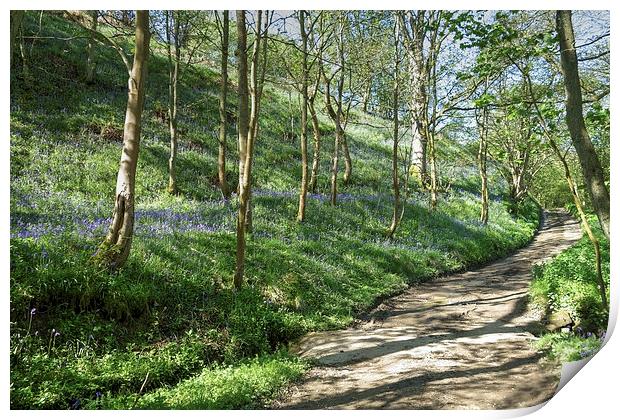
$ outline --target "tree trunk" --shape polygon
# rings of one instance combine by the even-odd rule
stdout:
[[[252,145],[258,137],[259,127],[260,127],[258,117],[260,110],[262,94],[265,81],[267,64],[267,46],[265,38],[268,32],[269,20],[267,15],[264,20],[263,35],[257,34],[256,36],[261,42],[255,44],[252,60],[252,66],[250,71],[251,75],[251,80],[253,84],[251,88],[252,107],[255,118],[250,120],[250,129],[253,133]],[[253,228],[253,208],[252,191],[250,187],[247,200],[247,206],[245,222],[245,228],[246,234],[252,232]],[[259,64],[259,53],[262,53],[262,63]],[[261,27],[259,19],[258,24],[257,28]],[[257,76],[260,68],[260,77]],[[261,51],[260,47],[261,43],[263,45]]]
[[[218,164],[218,177],[221,191],[224,199],[228,199],[230,195],[229,188],[226,179],[226,151],[227,129],[226,106],[226,102],[228,87],[228,58],[229,36],[229,11],[224,9],[223,14],[221,49],[221,77],[219,101],[219,114],[220,118],[219,133]]]
[[[334,149],[332,161],[331,180],[331,186],[330,205],[336,205],[337,201],[337,192],[338,194],[337,184],[338,166],[339,154],[340,142],[342,134],[341,133],[341,129],[337,125],[334,143]]]
[[[368,79],[365,91],[364,90],[363,103],[363,111],[364,113],[368,113],[368,108],[370,100],[372,89],[372,76],[368,78]]]
[[[92,10],[87,12],[90,18],[90,28],[87,49],[87,62],[86,83],[92,83],[94,79],[96,67],[95,56],[95,51],[94,34],[97,30],[98,16],[98,10]]]
[[[170,155],[168,164],[169,170],[169,183],[167,189],[168,194],[177,194],[176,175],[176,160],[178,148],[178,134],[177,123],[178,97],[177,93],[180,59],[180,48],[179,37],[180,27],[178,17],[174,11],[166,11],[167,45],[169,68],[169,105],[168,109],[169,119],[170,143]],[[174,58],[171,50],[173,42],[174,44]],[[172,17],[173,22],[169,22],[169,17]],[[174,41],[171,39],[174,35]]]
[[[349,150],[348,142],[343,128],[341,135],[341,141],[343,152],[344,159],[345,163],[345,168],[343,176],[343,185],[348,186],[350,181],[352,170],[352,162]]]
[[[318,172],[320,161],[320,157],[321,137],[319,123],[317,115],[314,106],[314,95],[308,102],[310,112],[313,131],[314,146],[312,168],[311,172],[311,176],[309,188],[312,193],[316,193],[316,187],[318,179]]]
[[[410,65],[412,92],[413,92],[410,103],[411,111],[413,144],[412,153],[412,164],[418,168],[420,184],[425,187],[428,185],[427,154],[427,143],[428,145],[426,118],[424,105],[427,101],[425,88],[421,53],[414,49],[411,54]]]
[[[10,63],[12,68],[12,61],[14,53],[13,49],[15,44],[15,40],[20,30],[25,11],[23,10],[11,10],[10,13]]]
[[[238,125],[239,169],[239,205],[236,228],[236,265],[234,277],[234,285],[236,289],[240,288],[243,283],[245,255],[245,221],[247,206],[247,190],[244,182],[245,168],[245,164],[247,157],[247,151],[249,128],[248,82],[247,79],[248,74],[247,61],[247,35],[244,10],[237,10],[236,15],[237,37],[237,48],[236,53],[237,59],[238,81]]]
[[[481,178],[481,211],[480,220],[485,226],[488,222],[489,214],[489,202],[488,187],[487,164],[487,151],[488,147],[485,139],[481,137],[480,142],[478,154],[478,158],[479,170]]]
[[[124,264],[130,252],[133,234],[134,216],[135,180],[140,143],[141,121],[145,95],[145,81],[150,38],[149,25],[149,11],[137,11],[136,18],[135,51],[131,73],[128,83],[129,88],[123,137],[123,147],[117,179],[115,204],[112,222],[107,235],[100,247],[97,256],[102,263],[113,270],[121,268]]]
[[[257,71],[261,41],[260,29],[262,18],[262,11],[257,11],[256,24],[257,32],[253,50],[252,63],[250,73],[250,88],[248,89],[247,38],[247,32],[245,22],[245,10],[237,11],[237,50],[239,109],[239,121],[238,125],[239,137],[239,151],[240,167],[243,159],[243,173],[240,173],[239,204],[236,231],[237,235],[236,256],[236,265],[234,277],[234,287],[239,290],[243,282],[246,240],[245,241],[246,226],[251,190],[251,173],[254,144],[257,131],[260,92],[257,81]],[[248,100],[248,90],[251,96],[251,110],[248,118],[249,105]]]
[[[28,84],[30,81],[30,73],[28,56],[25,45],[23,31],[23,24],[19,30],[19,42],[20,56],[22,63],[22,73],[25,84]]]
[[[543,131],[548,140],[551,147],[560,161],[563,167],[565,173],[565,177],[583,226],[594,248],[595,254],[595,266],[597,279],[602,305],[605,311],[609,312],[606,293],[606,288],[602,274],[600,245],[598,240],[592,231],[580,199],[576,185],[572,177],[568,163],[564,155],[559,148],[553,134],[548,129],[544,117],[534,97],[531,78],[527,72],[520,68],[527,84],[529,93],[534,105],[540,125],[543,129]]]
[[[409,59],[409,74],[411,86],[411,99],[410,103],[411,117],[412,147],[412,163],[419,173],[419,181],[424,188],[428,187],[429,181],[427,165],[428,121],[428,94],[426,88],[428,77],[429,66],[426,65],[424,55],[424,43],[427,34],[428,26],[426,19],[426,12],[422,10],[415,13],[409,11],[409,25],[411,33],[407,30],[404,14],[399,14],[400,26],[407,48]]]
[[[581,203],[576,186],[572,178],[568,164],[562,154],[556,146],[553,147],[564,168],[566,180],[572,195],[583,226],[594,248],[595,254],[595,263],[596,273],[602,305],[605,311],[609,311],[606,294],[606,287],[602,276],[600,244],[593,232],[587,219],[587,217]]]
[[[394,194],[393,217],[388,233],[388,238],[392,239],[398,226],[400,219],[400,192],[398,168],[398,154],[399,132],[399,120],[398,116],[399,106],[399,45],[398,20],[394,27],[394,45],[395,49],[394,70],[394,82],[392,99],[393,117],[393,142],[392,165],[393,190]]]
[[[337,88],[337,108],[335,111],[331,105],[331,95],[328,88],[326,91],[328,102],[328,112],[332,118],[336,126],[336,132],[333,156],[331,187],[331,204],[335,205],[337,201],[337,180],[339,153],[339,148],[342,145],[345,156],[345,172],[343,180],[346,186],[349,180],[351,171],[351,161],[345,137],[344,129],[342,124],[343,110],[343,99],[345,75],[344,42],[344,23],[341,21],[339,25],[338,44],[340,71]]]
[[[610,197],[606,185],[601,165],[586,128],[583,116],[582,97],[573,29],[570,10],[558,10],[556,16],[556,24],[560,42],[561,64],[565,82],[566,100],[566,120],[574,147],[578,155],[584,178],[587,191],[591,199],[593,207],[605,236],[609,239],[610,207]]]
[[[488,182],[487,166],[488,148],[487,140],[488,126],[488,108],[485,106],[482,111],[482,116],[478,123],[479,133],[480,137],[478,155],[478,164],[481,181],[481,211],[480,220],[485,226],[488,222],[489,214]]]
[[[392,222],[388,234],[388,238],[393,238],[400,219],[399,215],[400,211],[400,187],[398,177],[398,87],[398,37],[397,40],[395,44],[397,57],[394,75],[394,89],[392,93],[392,101],[394,129],[392,136],[392,186],[394,189],[394,210],[392,214]]]
[[[331,118],[335,125],[335,132],[334,147],[332,159],[331,180],[331,188],[330,205],[336,205],[338,188],[337,187],[338,169],[339,151],[341,142],[343,135],[343,130],[340,122],[341,106],[338,106],[338,111],[334,110],[331,101],[330,83],[327,79],[323,73],[326,85],[325,97],[326,99],[326,107]],[[340,82],[338,86],[341,86]]]
[[[302,161],[302,177],[301,181],[297,221],[302,222],[305,217],[306,200],[308,188],[308,170],[307,147],[307,125],[308,103],[308,80],[309,74],[307,58],[308,58],[307,43],[308,38],[305,27],[305,10],[299,10],[299,23],[302,42],[302,50],[303,54],[302,63],[302,95],[301,118],[301,134],[300,138]]]
[[[428,139],[430,167],[431,167],[430,176],[430,209],[435,210],[437,206],[438,198],[438,175],[436,154],[436,150],[435,135],[432,133],[428,133]]]

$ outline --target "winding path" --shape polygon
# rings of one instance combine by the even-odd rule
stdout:
[[[272,408],[297,409],[353,408],[366,409],[493,409],[527,407],[541,403],[552,397],[559,379],[559,366],[544,361],[532,345],[532,332],[541,327],[537,315],[527,311],[527,292],[533,264],[555,255],[582,237],[578,223],[565,212],[546,212],[543,226],[530,245],[501,260],[476,270],[440,278],[411,288],[403,294],[384,302],[355,327],[344,330],[310,333],[293,346],[293,351],[302,356],[316,359],[317,364],[300,383],[292,387]]]

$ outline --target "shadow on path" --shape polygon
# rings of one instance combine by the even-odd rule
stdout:
[[[504,259],[475,270],[443,277],[411,288],[404,293],[384,302],[365,318],[364,322],[346,330],[310,333],[292,346],[292,350],[301,356],[314,359],[318,365],[280,401],[272,408],[303,409],[323,408],[452,409],[527,407],[541,403],[553,396],[559,377],[558,367],[542,360],[531,344],[536,338],[530,333],[541,327],[536,315],[527,311],[527,292],[533,264],[555,255],[581,238],[580,225],[564,212],[547,212],[543,225],[531,244]]]

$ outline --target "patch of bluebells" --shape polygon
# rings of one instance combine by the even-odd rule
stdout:
[[[341,202],[362,201],[390,201],[394,198],[390,195],[373,194],[367,195],[344,193],[339,193],[337,196],[337,201]],[[251,192],[254,196],[276,198],[284,198],[297,199],[299,192],[297,191],[288,191],[266,190],[257,189]],[[306,194],[308,199],[326,203],[330,201],[331,196],[328,194],[310,193]]]
[[[77,235],[81,237],[101,237],[105,234],[111,222],[110,205],[104,202],[89,203],[79,198],[71,198],[62,193],[41,191],[35,194],[18,193],[12,196],[11,231],[11,238],[31,238],[36,239],[47,236]],[[135,213],[135,235],[142,237],[158,237],[177,233],[198,232],[208,233],[223,232],[235,232],[235,213],[229,202],[219,199],[212,201],[192,204],[179,209],[174,207],[137,209]],[[340,193],[338,197],[339,202],[352,203],[364,207],[366,213],[377,213],[378,207],[390,206],[393,196],[387,193],[359,194]],[[255,232],[255,236],[282,240],[288,243],[292,241],[320,240],[320,234],[308,232],[276,232],[269,228],[265,230],[259,227]],[[298,191],[285,191],[258,189],[252,192],[257,197],[264,197],[297,200]],[[418,251],[421,245],[415,241],[402,238],[397,242],[386,244],[372,243],[376,246],[391,247],[397,246],[412,251]],[[455,217],[445,216],[450,220],[446,220],[457,233],[465,235],[471,226]],[[308,198],[325,204],[329,203],[329,195],[308,193]],[[424,197],[423,193],[412,192],[409,203],[413,203]],[[384,224],[388,223],[384,216],[379,215],[379,223]]]
[[[598,336],[590,331],[584,331],[581,327],[577,327],[572,331],[575,335],[583,339],[587,339],[596,338],[599,340],[601,345],[604,343],[606,335],[606,331],[604,331]],[[581,358],[587,358],[593,356],[599,350],[598,346],[588,345],[586,341],[583,345],[579,353]]]
[[[197,209],[178,211],[172,208],[154,209],[138,209],[135,213],[135,235],[145,237],[154,237],[176,233],[195,232],[203,232],[210,233],[224,231],[232,232],[234,225],[234,221],[231,213],[227,210],[225,202],[217,201],[206,206],[202,206]],[[110,225],[112,218],[96,215],[85,206],[80,205],[70,208],[58,209],[58,211],[40,213],[17,211],[11,213],[11,238],[31,238],[36,239],[46,236],[59,236],[67,234],[72,234],[84,237],[94,237],[103,236]],[[99,214],[104,211],[97,205]]]

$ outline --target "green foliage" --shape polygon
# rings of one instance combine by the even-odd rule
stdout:
[[[300,359],[290,357],[284,351],[250,359],[244,362],[228,366],[215,366],[205,369],[195,377],[182,381],[172,388],[162,388],[139,397],[132,394],[120,397],[102,398],[99,407],[106,409],[122,409],[134,406],[138,409],[244,409],[261,408],[263,404],[271,400],[282,387],[289,382],[298,378],[308,367],[307,363]],[[93,401],[88,408],[94,408],[98,405]]]
[[[569,313],[575,324],[585,331],[599,333],[607,328],[608,308],[603,308],[596,278],[594,249],[588,237],[586,235],[574,245],[560,254],[552,260],[540,266],[535,267],[534,274],[534,280],[531,285],[530,294],[533,302],[545,309],[548,313],[556,311],[565,311]],[[595,217],[590,217],[590,223],[600,242],[602,257],[602,268],[604,281],[609,292],[610,269],[609,256],[609,243],[604,237]]]
[[[166,98],[167,63],[158,52],[149,60],[149,79],[136,190],[136,224],[132,252],[125,267],[115,275],[90,263],[110,221],[115,178],[121,148],[117,130],[121,127],[126,99],[126,72],[113,51],[100,47],[96,83],[87,85],[63,69],[83,69],[85,42],[41,39],[32,50],[32,71],[41,76],[26,84],[12,76],[11,94],[11,408],[68,408],[79,400],[81,407],[131,408],[148,373],[138,407],[218,408],[249,407],[270,399],[283,383],[300,375],[307,366],[287,356],[282,346],[309,331],[344,327],[383,297],[400,292],[411,284],[503,256],[530,240],[537,224],[537,213],[531,209],[513,218],[500,198],[491,200],[489,226],[479,224],[479,197],[474,193],[475,169],[453,174],[453,190],[443,193],[436,212],[427,210],[428,193],[413,193],[394,241],[384,240],[392,206],[390,188],[390,136],[381,119],[352,111],[347,134],[355,167],[350,186],[341,193],[337,207],[329,206],[325,195],[309,196],[306,222],[296,223],[297,189],[301,175],[297,140],[290,136],[290,106],[286,90],[266,86],[254,171],[254,232],[248,240],[245,287],[237,292],[233,290],[235,200],[223,203],[213,179],[216,173],[217,74],[202,65],[184,70],[179,112],[181,132],[177,171],[180,196],[166,195],[168,146],[167,127],[156,115]],[[320,114],[324,140],[318,187],[322,194],[328,192],[332,125]],[[45,14],[42,36],[72,37],[76,30],[62,19]],[[229,132],[229,176],[235,185],[234,131]],[[456,147],[440,158],[447,161],[463,151]]]
[[[594,355],[600,348],[602,339],[592,335],[585,337],[565,332],[553,333],[547,334],[541,338],[536,343],[536,347],[540,350],[545,352],[549,357],[562,363],[566,362],[575,361]]]

